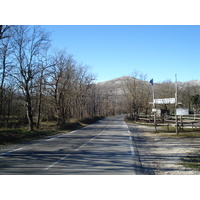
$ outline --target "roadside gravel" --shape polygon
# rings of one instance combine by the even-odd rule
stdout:
[[[194,169],[183,167],[181,158],[185,158],[189,154],[196,152],[200,150],[200,137],[177,137],[171,136],[166,133],[149,133],[155,130],[153,127],[144,126],[136,124],[127,123],[132,133],[133,138],[136,146],[136,151],[138,152],[140,161],[145,175],[152,175],[192,175],[199,175],[200,171]]]

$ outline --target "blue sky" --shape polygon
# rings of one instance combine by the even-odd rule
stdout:
[[[154,78],[154,82],[161,82],[170,79],[174,81],[176,73],[179,81],[183,82],[191,80],[200,80],[200,26],[180,26],[176,25],[172,26],[162,25],[151,25],[153,26],[137,25],[118,25],[114,26],[110,25],[85,25],[81,26],[77,25],[71,26],[73,25],[54,25],[50,26],[43,26],[47,31],[51,32],[52,46],[59,49],[66,49],[66,51],[74,56],[75,60],[80,63],[91,66],[91,72],[97,75],[97,82],[104,81],[123,76],[130,75],[136,70],[144,74],[147,74],[148,79]]]

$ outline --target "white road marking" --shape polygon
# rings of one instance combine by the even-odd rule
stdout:
[[[67,133],[75,133],[77,130],[73,131]]]
[[[80,150],[83,146],[87,145],[89,143],[86,143],[84,144],[75,150],[76,151]],[[90,142],[90,141],[89,140],[89,142]]]
[[[56,136],[58,137],[54,137],[44,140],[46,141],[50,141],[57,138],[62,137],[60,136]],[[62,135],[66,134],[75,133],[77,130],[69,132],[62,134]]]
[[[80,146],[79,148],[75,149],[75,151],[77,151],[81,149],[82,147],[86,145],[93,140],[98,136],[104,132],[106,130],[107,130],[110,125],[111,121],[103,131],[102,131],[97,135],[91,139],[86,143]],[[45,171],[49,169],[57,164],[71,155],[72,154],[67,154],[67,155],[54,163],[43,170]]]
[[[135,156],[135,152],[133,148],[133,146],[131,146],[131,152],[132,156]]]
[[[132,137],[130,131],[128,130],[129,135],[130,133],[129,138],[131,142],[130,146],[131,150],[131,155],[134,156],[135,156],[135,152],[133,146],[131,145],[133,145],[132,141]],[[128,129],[129,129],[127,124],[124,122],[126,125]]]
[[[57,164],[63,160],[71,155],[72,154],[67,154],[67,155],[56,162],[44,169],[44,171],[45,171]]]
[[[135,152],[133,147],[132,144],[132,138],[130,134],[129,137],[129,138],[131,142],[130,149],[131,147],[131,152],[132,156],[135,156]],[[130,131],[127,132],[130,133]]]
[[[50,138],[45,140],[47,142],[55,139],[61,137],[61,136],[66,134],[75,133],[77,130],[73,131],[72,131],[64,133],[60,136]]]
[[[80,150],[82,147],[86,145],[93,140],[98,136],[102,134],[108,127],[110,124],[106,127],[106,128],[97,135],[91,139],[86,143],[81,146],[74,151],[76,151]]]
[[[58,136],[56,137],[50,138],[45,141],[48,141],[52,140],[60,137],[58,137]]]
[[[6,155],[19,150],[22,150],[24,148],[19,148],[14,150],[6,152],[0,154],[0,156]],[[54,139],[61,137],[59,136],[55,136],[57,137],[53,137],[45,140],[46,141],[50,141]],[[76,129],[75,131],[69,132],[67,133],[73,133],[77,131]]]
[[[3,153],[0,154],[0,156],[2,156],[16,151],[23,149],[24,148],[19,148],[17,149]]]

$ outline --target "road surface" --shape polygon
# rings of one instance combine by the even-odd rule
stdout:
[[[65,175],[69,174],[74,175],[110,175],[108,174],[117,175],[121,174],[126,175],[131,175],[140,174],[140,167],[133,143],[131,133],[123,119],[123,115],[117,116],[106,118],[84,128],[74,131],[60,134],[36,141],[31,144],[27,144],[15,147],[11,146],[6,149],[0,149],[0,174],[11,175],[19,174],[20,175],[37,175],[54,174],[61,175]]]

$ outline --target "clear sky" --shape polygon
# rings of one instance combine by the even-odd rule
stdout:
[[[154,78],[154,82],[161,82],[170,79],[173,81],[175,80],[175,74],[177,74],[178,81],[184,82],[191,80],[200,80],[200,26],[185,25],[181,26],[177,25],[146,25],[114,25],[85,25],[81,26],[77,25],[61,25],[63,26],[55,25],[53,26],[43,26],[47,31],[51,32],[52,46],[59,49],[66,49],[67,52],[73,54],[75,59],[80,63],[81,63],[91,66],[91,72],[97,75],[97,82],[108,80],[132,74],[136,70],[144,74],[147,74],[148,79]]]
[[[44,26],[46,30],[52,32],[52,45],[59,49],[65,48],[69,53],[73,54],[75,59],[79,62],[92,66],[91,72],[98,74],[97,81],[102,81],[107,80],[125,75],[130,75],[135,69],[143,73],[148,75],[149,79],[154,78],[154,82],[161,82],[167,79],[174,81],[175,73],[177,73],[179,81],[200,80],[200,26],[142,26],[145,25],[178,25],[193,24],[200,25],[199,1],[195,0],[186,1],[180,0],[122,0],[62,0],[52,1],[42,0],[27,1],[21,0],[1,1],[1,7],[0,18],[2,24],[27,24],[25,25],[66,24],[77,25],[81,24],[92,25],[92,26]],[[143,190],[140,186],[145,180],[136,177],[137,181],[133,181],[127,175],[124,183],[124,178],[120,180],[124,184],[117,186],[120,190],[114,196],[115,199],[120,199],[132,196],[132,187],[136,188],[136,197],[140,197]],[[87,191],[88,185],[94,191],[103,186],[102,181],[95,176],[96,181],[92,180],[92,186],[87,180],[85,184],[79,184],[78,190]],[[63,180],[53,179],[59,183],[49,195],[45,191],[44,195],[50,199],[65,195],[60,188],[63,186]],[[64,184],[71,182],[67,186],[69,188],[69,196],[73,196],[77,191],[77,187],[72,187],[79,182],[85,183],[85,180],[79,180],[68,177]],[[158,185],[156,180],[145,179],[149,190],[153,191],[155,186],[160,190],[168,186],[169,182],[160,180],[162,184]],[[174,194],[172,195],[178,198],[193,195],[194,199],[198,194],[198,189],[194,190],[194,184],[192,188],[188,188],[187,192]],[[184,182],[176,179],[169,183],[175,185],[177,192],[182,190]],[[116,182],[106,178],[106,181],[110,181],[111,188],[108,189],[112,193],[106,194],[111,200],[113,196],[112,188],[116,190]],[[28,178],[29,183],[25,190],[27,194],[26,196],[30,193],[29,189],[35,186],[36,180]],[[93,26],[96,25],[129,24],[134,26]],[[43,185],[50,186],[48,180],[41,178]],[[0,188],[3,191],[10,192],[10,187]],[[77,197],[83,198],[83,192],[79,192]],[[87,199],[92,199],[93,195],[87,195]],[[160,199],[160,196],[154,195],[154,199]],[[10,181],[7,177],[2,182]],[[22,188],[15,187],[16,191]],[[107,187],[102,187],[107,191]],[[91,187],[96,183],[95,187]]]

